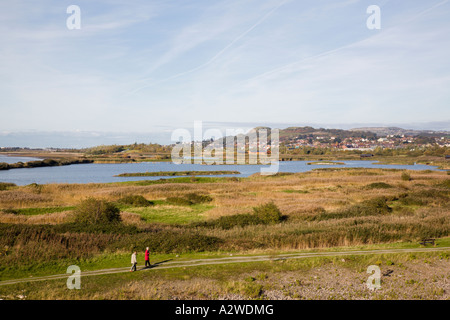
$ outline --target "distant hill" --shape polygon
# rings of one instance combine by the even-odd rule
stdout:
[[[417,130],[398,128],[400,127],[370,127],[356,128],[347,130],[343,129],[335,129],[315,128],[308,126],[302,127],[290,127],[279,130],[280,143],[287,143],[295,141],[299,139],[314,139],[338,141],[350,138],[362,138],[371,140],[375,140],[381,137],[385,137],[389,135],[403,135],[408,136],[423,137],[427,139],[435,137],[450,136],[450,131]],[[252,132],[264,129],[267,129],[269,140],[271,129],[267,127],[256,127],[249,131]],[[216,140],[216,142],[223,142],[224,138]]]

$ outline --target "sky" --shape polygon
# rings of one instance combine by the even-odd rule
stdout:
[[[103,137],[115,135],[131,140],[166,141],[175,128],[193,128],[194,120],[220,128],[272,124],[281,128],[290,125],[316,124],[320,126],[334,127],[376,125],[421,126],[425,129],[445,129],[450,120],[450,0],[231,0],[223,1],[117,0],[105,1],[58,0],[26,1],[0,1],[0,145],[31,143],[29,138],[45,132],[42,144],[64,145],[67,134],[78,137],[91,136]],[[366,11],[370,5],[380,6],[381,29],[368,29],[366,21],[372,15]],[[80,29],[68,29],[66,21],[72,15],[66,11],[71,4],[80,7]],[[57,136],[48,140],[52,132]]]

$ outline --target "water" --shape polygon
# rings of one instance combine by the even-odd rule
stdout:
[[[238,175],[218,175],[221,177],[246,177],[259,172],[261,167],[269,167],[260,165],[215,165],[185,164],[176,165],[170,162],[144,162],[142,163],[102,164],[81,164],[65,166],[15,169],[0,171],[0,182],[10,182],[20,185],[25,185],[33,183],[43,184],[50,183],[103,183],[127,181],[150,180],[157,180],[165,177],[113,177],[122,173],[127,173],[169,171],[204,171],[227,170],[238,171],[242,173]],[[345,163],[345,165],[307,165],[308,161],[288,161],[284,162],[280,162],[279,172],[305,172],[317,168],[383,168],[417,170],[437,170],[436,167],[425,165],[380,165],[376,164],[372,161],[339,161]],[[19,161],[26,162],[25,158],[19,158]],[[4,160],[0,157],[0,163]]]
[[[0,163],[4,162],[10,164],[20,162],[27,162],[32,161],[43,160],[41,159],[29,157],[12,157],[1,155],[0,156]]]

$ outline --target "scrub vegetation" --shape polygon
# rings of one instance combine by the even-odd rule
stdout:
[[[444,239],[450,235],[450,222],[449,207],[450,197],[447,172],[437,171],[407,171],[402,170],[329,168],[287,175],[280,174],[274,177],[257,175],[247,178],[176,178],[158,181],[142,181],[104,184],[57,184],[18,186],[4,183],[0,185],[0,280],[12,279],[47,274],[64,273],[68,265],[76,264],[90,268],[95,267],[109,268],[129,265],[129,255],[134,250],[142,251],[147,246],[155,256],[174,255],[193,256],[198,255],[251,254],[305,250],[318,250],[401,244],[419,246],[419,241],[426,238]],[[271,297],[266,282],[236,280],[227,276],[221,286],[225,297],[238,296],[249,298]],[[93,289],[100,297],[120,298],[107,290],[102,293]],[[269,269],[260,270],[271,280],[276,275]],[[164,282],[164,271],[158,271],[158,279]],[[0,295],[11,289],[0,288]],[[406,174],[410,175],[408,180],[401,178]]]

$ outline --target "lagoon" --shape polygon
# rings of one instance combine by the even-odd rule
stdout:
[[[259,173],[262,167],[268,168],[270,166],[258,165],[212,165],[190,164],[176,164],[169,162],[143,162],[141,163],[97,164],[78,164],[65,166],[30,168],[24,168],[0,171],[0,182],[10,182],[19,185],[27,185],[33,183],[43,184],[52,183],[103,183],[146,180],[158,180],[164,177],[159,176],[151,177],[114,177],[117,175],[124,173],[152,172],[165,171],[206,171],[227,170],[238,171],[242,174],[226,175],[219,175],[216,177],[247,177],[255,173]],[[321,165],[308,165],[309,161],[290,161],[280,162],[279,172],[306,172],[318,168],[374,168],[397,169],[420,170],[438,170],[437,167],[426,165],[417,164],[413,165],[381,165],[369,160],[351,161],[341,161],[339,162],[345,164]],[[24,158],[15,157],[15,160],[24,162],[31,161]],[[4,157],[0,156],[0,162],[5,162]],[[215,177],[215,175],[208,175],[208,177]],[[166,177],[167,178],[173,178],[174,176]],[[13,158],[8,157],[10,161]]]

